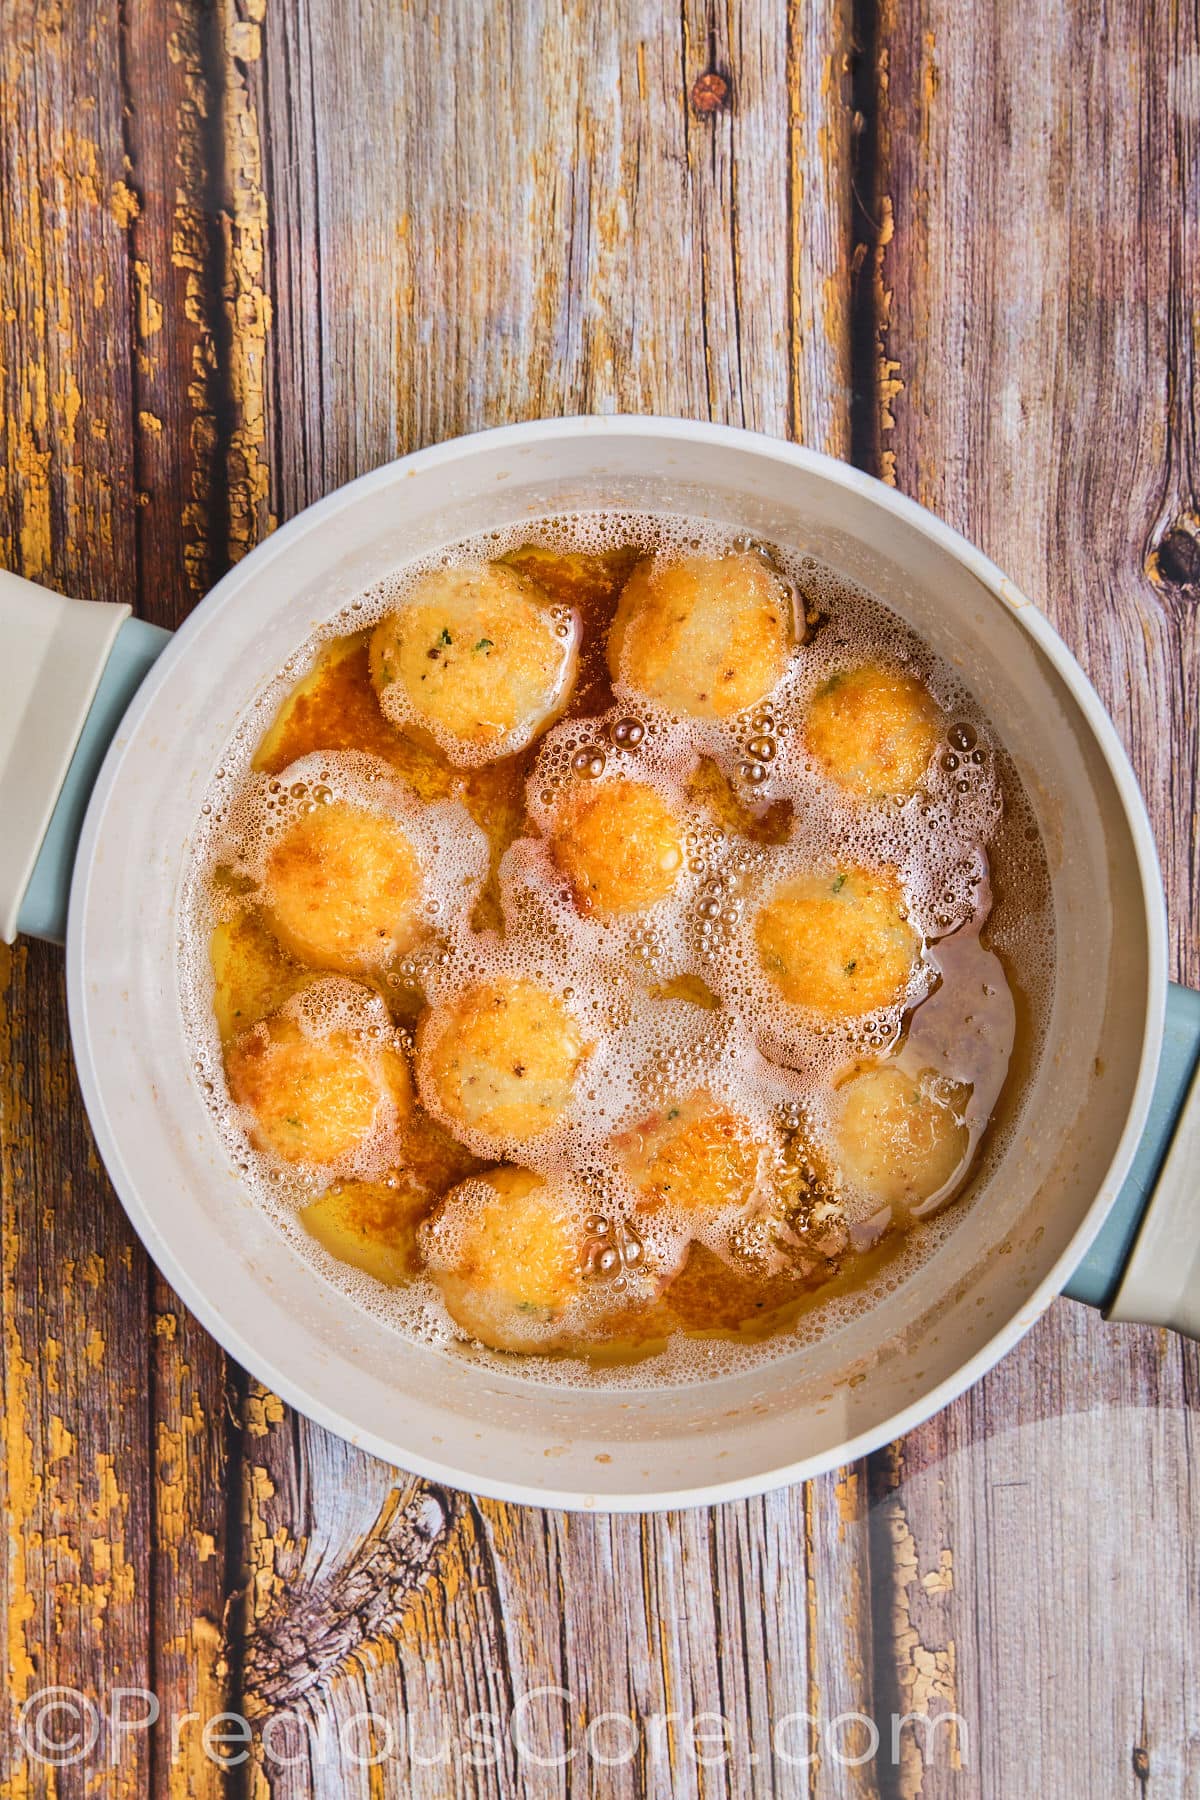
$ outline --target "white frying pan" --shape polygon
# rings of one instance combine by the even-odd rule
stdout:
[[[737,430],[650,418],[580,418],[503,428],[420,452],[349,485],[294,519],[229,572],[173,638],[127,617],[128,609],[72,602],[0,574],[0,929],[66,937],[71,1026],[82,1089],[100,1150],[127,1212],[165,1276],[229,1352],[292,1404],[389,1461],[439,1480],[507,1498],[570,1507],[645,1509],[718,1501],[815,1474],[903,1433],[968,1386],[1017,1340],[1060,1288],[1114,1315],[1200,1332],[1200,1231],[1194,1173],[1200,1141],[1200,1096],[1188,1093],[1200,1037],[1200,996],[1167,987],[1162,885],[1143,803],[1115,732],[1085,677],[1044,618],[981,554],[924,510],[858,472],[814,453]],[[815,555],[875,592],[964,676],[1015,758],[1051,855],[1058,948],[1048,1046],[1007,1147],[960,1226],[918,1271],[859,1321],[759,1370],[668,1391],[556,1389],[408,1343],[351,1305],[287,1247],[240,1186],[193,1080],[176,1000],[177,900],[200,802],[236,721],[316,623],[398,564],[450,541],[552,510],[622,506],[700,514]]]

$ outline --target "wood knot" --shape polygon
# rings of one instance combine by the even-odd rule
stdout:
[[[1141,1745],[1133,1747],[1132,1756],[1132,1762],[1134,1775],[1140,1782],[1144,1783],[1149,1779],[1150,1771],[1150,1758],[1147,1748]]]
[[[1172,589],[1185,599],[1200,602],[1200,522],[1185,516],[1176,520],[1168,529],[1147,559],[1147,571],[1154,584]]]
[[[691,102],[694,109],[700,115],[711,115],[728,108],[730,101],[730,87],[728,81],[714,70],[700,76],[693,85],[691,92]]]

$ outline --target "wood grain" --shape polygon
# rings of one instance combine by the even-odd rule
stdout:
[[[148,8],[129,8],[119,35],[126,181],[133,197],[126,234],[131,286],[129,324],[135,465],[137,610],[158,624],[175,626],[224,569],[228,559],[222,436],[221,314],[214,275],[223,255],[209,150],[219,94],[211,66],[211,28],[198,10],[177,7],[166,33]],[[152,1269],[148,1345],[150,1460],[151,1546],[150,1682],[165,1716],[208,1718],[232,1701],[222,1623],[231,1582],[225,1513],[230,1437],[224,1356]],[[195,1730],[180,1735],[186,1751],[174,1762],[162,1732],[150,1736],[150,1790],[201,1796],[216,1790],[220,1772],[195,1752]]]
[[[787,7],[452,1],[435,12],[400,0],[175,0],[162,8],[0,6],[0,388],[4,434],[0,562],[85,597],[124,597],[168,625],[281,518],[395,453],[484,424],[570,411],[666,411],[748,425],[858,459],[959,524],[1047,608],[1112,707],[1150,799],[1168,880],[1176,971],[1198,980],[1197,885],[1196,208],[1199,61],[1195,7],[952,6],[949,0],[789,0]],[[1196,1643],[1195,1351],[1060,1303],[1004,1365],[946,1413],[869,1463],[763,1500],[642,1521],[521,1510],[431,1488],[329,1437],[231,1366],[147,1265],[100,1170],[72,1080],[57,957],[32,944],[0,964],[3,1603],[11,1706],[58,1680],[102,1708],[115,1686],[154,1689],[165,1719],[72,1765],[53,1772],[0,1733],[0,1794],[811,1796],[1190,1794],[1200,1777],[1188,1692]],[[225,1706],[250,1717],[253,1744],[239,1742],[205,1753],[202,1722]]]
[[[148,1686],[150,1490],[147,1465],[148,1265],[102,1174],[76,1092],[66,1027],[61,958],[42,945],[22,945],[4,955],[0,1071],[4,1428],[0,1496],[5,1522],[0,1590],[7,1630],[6,1688],[14,1706],[58,1682],[81,1690],[85,1715],[112,1685]],[[116,7],[97,7],[94,38],[78,13],[46,31],[29,8],[8,9],[0,33],[0,237],[6,247],[0,385],[6,472],[0,499],[0,559],[20,573],[83,596],[107,599],[130,589],[134,571],[133,434],[130,357],[124,325],[130,305],[126,228],[133,204],[123,157]],[[111,1793],[144,1792],[149,1752],[143,1741],[112,1775]],[[12,1732],[0,1734],[0,1780],[18,1790],[28,1768]],[[96,352],[110,334],[118,349],[110,360]],[[107,1755],[107,1733],[99,1732],[96,1759]]]

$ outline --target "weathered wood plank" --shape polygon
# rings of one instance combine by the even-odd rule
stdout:
[[[1182,1341],[1140,1328],[1107,1326],[1086,1309],[1064,1302],[1041,1322],[1023,1346],[965,1398],[877,1461],[873,1471],[873,1531],[893,1548],[874,1601],[886,1678],[879,1697],[886,1715],[927,1715],[899,1732],[895,1793],[929,1795],[1073,1792],[1088,1798],[1142,1792],[1135,1769],[1168,1794],[1190,1794],[1200,1779],[1200,1750],[1187,1706],[1181,1707],[1198,1633],[1194,1407],[1183,1402]]]
[[[775,1751],[813,1757],[810,1790],[817,1799],[874,1800],[886,1789],[874,1757],[858,1761],[867,1745],[862,1719],[874,1719],[878,1712],[874,1600],[879,1565],[890,1566],[890,1556],[873,1554],[869,1508],[868,1465],[864,1459],[804,1488],[807,1577],[809,1592],[809,1712],[812,1717],[806,1747],[797,1743],[798,1732],[790,1732]],[[780,1554],[792,1554],[786,1538]],[[844,1729],[833,1729],[840,1718],[846,1721]]]
[[[220,285],[225,246],[210,153],[222,107],[211,59],[211,23],[205,8],[180,3],[169,16],[141,8],[126,9],[119,20],[127,181],[134,198],[129,229],[138,611],[158,623],[175,626],[224,569],[229,558],[225,443],[230,413],[219,359],[224,336]],[[153,1687],[163,1723],[151,1734],[151,1792],[200,1796],[221,1791],[221,1771],[202,1751],[202,1722],[225,1709],[230,1697],[222,1627],[231,1576],[227,1566],[226,1469],[228,1420],[225,1357],[157,1273],[151,1270],[148,1480],[152,1507],[150,1656]],[[172,1744],[175,1722],[191,1715],[194,1722]]]
[[[6,1702],[14,1715],[27,1703],[32,1709],[21,1732],[11,1714],[0,1737],[0,1783],[13,1792],[39,1788],[39,1745],[93,1741],[97,1760],[109,1754],[108,1701],[114,1687],[149,1687],[148,1483],[146,1479],[146,1263],[99,1167],[74,1085],[64,1022],[61,970],[44,946],[20,947],[0,959],[4,982],[0,1053],[2,1077],[3,1445],[0,1492],[6,1520],[0,1594],[7,1629]],[[147,1746],[135,1741],[114,1780],[114,1795],[145,1792]],[[75,1691],[61,1710],[46,1712],[39,1695],[58,1684]],[[64,1770],[59,1792],[83,1793],[83,1770]]]
[[[211,170],[221,102],[212,67],[209,10],[188,0],[168,13],[133,6],[122,13],[122,65],[126,102],[124,131],[135,210],[128,233],[132,275],[133,387],[137,498],[139,612],[164,626],[176,625],[225,569],[226,505],[221,443],[228,421],[220,354],[223,339],[218,297],[223,257],[219,194]]]
[[[6,477],[0,500],[0,551],[5,567],[87,598],[111,599],[127,583],[133,567],[132,434],[130,366],[125,326],[130,302],[126,229],[136,207],[124,162],[115,6],[99,5],[93,18],[43,19],[38,8],[9,1],[5,8],[0,87],[0,237],[5,249],[2,382]]]
[[[1049,613],[1092,677],[1129,747],[1149,802],[1165,867],[1176,972],[1195,983],[1199,971],[1195,781],[1200,723],[1200,620],[1190,547],[1196,512],[1196,210],[1183,202],[1200,175],[1195,8],[922,5],[915,13],[884,0],[875,45],[879,94],[873,252],[879,317],[875,449],[880,470],[980,543]],[[973,1392],[873,1464],[873,1538],[885,1548],[874,1605],[881,1710],[960,1712],[970,1744],[905,1730],[893,1782],[896,1794],[1189,1792],[1196,1783],[1194,1734],[1179,1712],[1180,1655],[1195,1655],[1195,1489],[1190,1443],[1196,1348],[1138,1329],[1109,1327],[1069,1302],[1059,1302],[1025,1343]]]
[[[0,961],[4,1018],[0,1060],[0,1234],[3,1244],[3,1431],[0,1494],[7,1525],[0,1557],[0,1598],[7,1626],[6,1719],[0,1738],[0,1782],[6,1792],[43,1791],[49,1778],[36,1750],[95,1739],[97,1763],[109,1755],[108,1699],[114,1686],[147,1687],[149,1679],[149,1490],[146,1464],[147,1264],[103,1177],[75,1090],[67,1038],[61,957],[42,945],[22,945]],[[54,14],[10,3],[0,19],[0,237],[4,247],[4,294],[0,317],[0,386],[5,475],[0,494],[0,563],[66,591],[106,600],[131,589],[135,569],[127,226],[135,206],[124,161],[115,4]],[[111,1776],[111,1794],[144,1793],[149,1753],[143,1737]],[[54,1683],[79,1692],[50,1714],[35,1697]],[[83,1793],[84,1768],[63,1769],[57,1792]],[[14,1716],[25,1701],[34,1707],[20,1732]]]
[[[851,1532],[814,1567],[805,1545],[811,1503],[822,1518],[852,1520],[845,1498],[801,1488],[767,1500],[644,1520],[573,1517],[447,1495],[361,1460],[334,1439],[306,1436],[301,1464],[282,1407],[259,1394],[247,1467],[248,1607],[245,1644],[246,1706],[258,1729],[257,1768],[273,1793],[337,1794],[371,1791],[358,1757],[378,1752],[383,1793],[435,1797],[456,1781],[483,1795],[523,1792],[675,1797],[784,1791],[812,1765],[813,1793],[840,1796],[875,1795],[872,1775],[822,1758],[820,1726],[845,1710],[863,1711],[871,1700],[853,1656],[854,1622],[839,1603],[835,1570],[867,1555],[865,1536]],[[815,1680],[805,1638],[816,1613],[821,1615],[823,1690]],[[310,1480],[303,1495],[293,1485],[301,1467]],[[334,1521],[340,1536],[315,1537]]]
[[[226,534],[211,528],[225,516],[222,442],[232,411],[216,390],[221,295],[209,293],[222,224],[208,192],[208,132],[214,101],[206,73],[205,8],[180,4],[156,21],[142,9],[5,9],[1,216],[6,260],[3,362],[6,480],[0,499],[4,564],[81,596],[128,599],[161,623],[175,622],[228,561]],[[112,1695],[118,1686],[153,1691],[164,1721],[157,1731],[129,1731],[107,1777],[110,1792],[215,1793],[221,1778],[192,1733],[172,1747],[172,1723],[192,1711],[205,1719],[225,1704],[221,1623],[225,1599],[224,1364],[219,1351],[147,1266],[99,1167],[70,1078],[59,956],[38,945],[5,958],[12,1053],[3,1057],[6,1381],[6,1500],[12,1524],[4,1603],[11,1627],[8,1689],[14,1703],[57,1680],[81,1690],[103,1724],[94,1752],[58,1772],[58,1792],[78,1792],[98,1767],[109,1771]],[[17,1733],[5,1733],[3,1778],[15,1792],[49,1777]],[[140,1718],[145,1701],[131,1695],[126,1716]]]
[[[489,423],[574,410],[674,410],[784,433],[792,417],[808,439],[843,448],[848,414],[848,336],[839,294],[850,253],[847,9],[796,4],[787,18],[744,7],[710,32],[703,9],[668,18],[658,6],[493,8],[481,51],[476,9],[456,5],[436,14],[364,6],[356,33],[346,33],[339,9],[311,1],[269,13],[264,91],[269,117],[275,351],[279,506],[286,512],[398,451]],[[729,105],[698,115],[688,95],[712,61],[729,75]]]

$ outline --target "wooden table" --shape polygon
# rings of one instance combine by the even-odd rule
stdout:
[[[281,518],[393,455],[481,425],[566,411],[663,411],[747,425],[849,458],[900,486],[969,534],[1046,608],[1101,690],[1145,784],[1164,862],[1175,975],[1200,982],[1197,906],[1200,51],[1195,0],[803,0],[666,8],[617,0],[170,0],[3,0],[0,4],[0,375],[4,441],[0,563],[75,595],[123,599],[170,625]],[[151,1267],[103,1176],[74,1084],[59,952],[27,942],[3,958],[3,1595],[8,1657],[2,1795],[779,1795],[1192,1796],[1199,1794],[1196,1352],[1161,1333],[1110,1326],[1061,1301],[992,1376],[920,1431],[835,1476],[744,1504],[641,1521],[527,1511],[430,1488],[327,1437],[226,1360]],[[36,1756],[40,1698],[55,1683],[80,1692],[43,1719],[43,1736],[94,1747],[57,1770]]]

